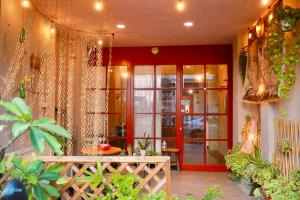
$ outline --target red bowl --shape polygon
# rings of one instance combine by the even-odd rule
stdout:
[[[97,146],[98,149],[104,151],[105,151],[109,150],[111,146],[108,144],[101,144]]]

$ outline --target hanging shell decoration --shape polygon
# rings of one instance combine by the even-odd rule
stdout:
[[[19,37],[19,40],[20,44],[23,44],[25,40],[26,36],[26,29],[23,27],[21,30]]]
[[[96,66],[97,64],[97,60],[98,60],[97,56],[98,50],[97,52],[97,47],[92,46],[88,46],[87,50],[88,54],[88,65],[92,67]]]

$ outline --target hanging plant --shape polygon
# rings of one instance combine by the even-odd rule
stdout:
[[[276,75],[278,79],[279,83],[279,89],[278,93],[280,97],[287,99],[288,98],[288,94],[292,87],[295,83],[296,79],[296,67],[299,56],[300,38],[299,22],[300,16],[300,9],[295,9],[288,6],[281,8],[283,7],[278,8],[275,13],[275,17],[272,21],[267,33],[267,46],[265,50],[266,56],[268,60],[271,67],[272,73]],[[292,32],[288,37],[284,34],[288,31]]]
[[[240,53],[239,58],[239,62],[240,74],[243,82],[244,82],[246,73],[247,63],[248,56],[247,55],[247,51],[243,48]]]
[[[278,144],[279,146],[280,151],[285,154],[289,153],[292,149],[292,145],[289,139],[285,138],[287,139],[282,140],[281,143]]]

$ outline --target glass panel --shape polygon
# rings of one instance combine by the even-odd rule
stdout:
[[[225,163],[224,155],[225,156],[227,152],[227,141],[207,141],[207,154],[206,152],[207,158],[207,164],[211,164],[220,165],[226,164]]]
[[[204,113],[204,91],[200,90],[195,90],[189,89],[191,90],[185,90],[183,91],[183,95],[182,100],[186,101],[184,112],[187,113]]]
[[[204,86],[204,66],[202,65],[187,65],[183,66],[183,84],[184,88],[203,88]]]
[[[127,66],[114,66],[111,68],[110,75],[110,82],[109,87],[112,88],[121,88],[123,89],[127,88],[127,80],[129,75],[127,71]]]
[[[149,151],[153,151],[154,149],[154,143],[153,139],[150,139],[150,143],[146,150]],[[139,147],[138,141],[141,141],[142,143],[143,139],[135,139],[134,142],[134,146],[135,148]]]
[[[122,149],[126,149],[126,139],[109,139],[109,143],[111,146],[118,147]]]
[[[227,113],[227,91],[225,90],[211,90],[207,91],[207,113]]]
[[[207,86],[210,87],[227,87],[228,83],[228,76],[227,69],[227,65],[223,64],[224,65],[207,65],[206,72]]]
[[[207,117],[206,135],[207,139],[227,139],[227,116],[211,116]]]
[[[155,149],[156,147],[156,152],[160,154],[161,154],[162,147],[163,141],[166,141],[167,145],[167,148],[176,148],[176,140],[162,140],[158,139],[157,141],[156,139],[156,145]]]
[[[156,67],[156,87],[159,88],[176,88],[176,65],[161,65]]]
[[[109,136],[115,136],[122,137],[126,137],[126,115],[119,115],[109,114],[108,117],[108,122]]]
[[[134,112],[137,113],[151,113],[153,112],[154,102],[154,91],[150,90],[136,90],[134,93]]]
[[[154,66],[135,66],[134,71],[134,87],[137,88],[153,88],[154,86]]]
[[[160,113],[163,112],[175,112],[176,110],[176,91],[174,90],[158,90],[156,94],[156,112]]]
[[[113,113],[125,113],[126,111],[126,91],[120,90],[111,90],[109,91],[108,108],[108,112]]]
[[[184,164],[204,164],[204,143],[201,141],[194,141],[190,140],[192,141],[185,141],[184,144],[184,155],[183,160]]]
[[[204,117],[200,116],[184,116],[184,138],[204,138]]]
[[[144,133],[146,136],[153,137],[154,133],[154,123],[153,115],[151,114],[135,114],[134,118],[135,130],[134,128],[135,137],[144,137]]]
[[[162,115],[158,114],[157,116],[156,114],[156,138],[172,137],[176,137],[176,115]]]

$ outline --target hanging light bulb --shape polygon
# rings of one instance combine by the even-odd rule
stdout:
[[[94,5],[96,10],[99,11],[103,10],[104,5],[103,4],[102,0],[96,0],[95,5]]]
[[[98,40],[98,45],[101,46],[103,45],[103,41],[102,38]]]
[[[265,92],[265,84],[264,83],[260,83],[259,87],[258,88],[257,95],[259,96],[263,96],[263,95]]]
[[[256,33],[257,37],[261,37],[263,35],[264,29],[264,24],[262,20],[260,19],[262,18],[260,18],[256,25]]]
[[[22,6],[25,8],[29,8],[30,6],[30,1],[28,0],[22,0]]]
[[[176,7],[178,11],[182,12],[185,8],[186,6],[184,1],[182,0],[178,0],[176,4]]]
[[[248,28],[248,39],[250,39],[251,41],[252,37],[252,33],[250,28]]]
[[[56,32],[56,30],[54,24],[52,23],[50,28],[50,32],[51,34],[55,34]]]
[[[262,0],[262,3],[264,6],[269,4],[269,0]]]

